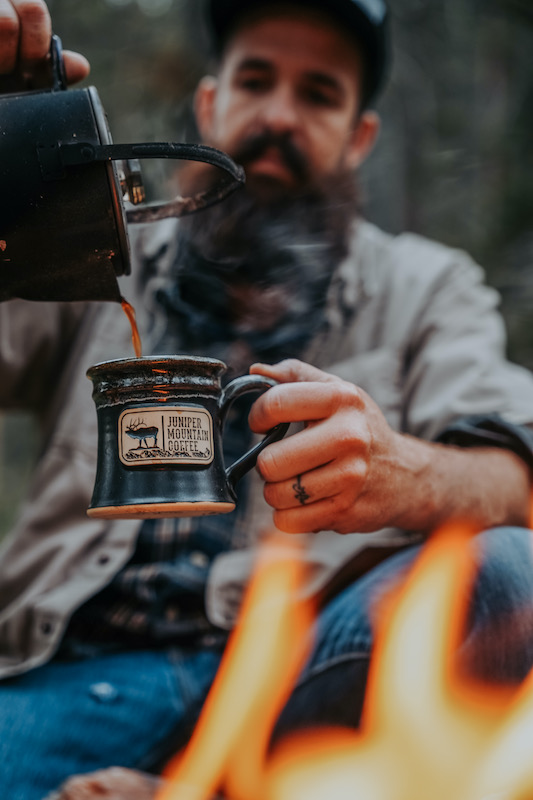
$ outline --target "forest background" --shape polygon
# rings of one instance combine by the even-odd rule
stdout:
[[[390,0],[394,49],[390,83],[378,106],[384,124],[379,143],[359,178],[365,216],[391,233],[410,230],[469,251],[486,270],[488,281],[500,291],[509,337],[509,357],[533,370],[533,185],[533,0]],[[201,0],[48,0],[55,28],[65,47],[85,53],[92,65],[91,76],[83,85],[96,85],[115,141],[192,141],[196,135],[191,120],[191,100],[197,81],[210,67]],[[28,491],[29,475],[39,447],[38,429],[24,414],[0,415],[0,536],[9,528]],[[145,176],[155,200],[166,179],[152,167]]]

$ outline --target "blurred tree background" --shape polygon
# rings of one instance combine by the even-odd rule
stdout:
[[[377,148],[360,176],[366,216],[390,232],[411,230],[467,250],[485,267],[489,281],[502,293],[502,308],[509,332],[509,357],[533,369],[533,326],[529,325],[533,296],[533,0],[390,0],[393,23],[394,56],[390,83],[379,105],[384,127]],[[209,65],[207,38],[199,0],[48,0],[55,28],[66,48],[83,52],[93,65],[89,82],[98,88],[115,141],[194,140],[195,133],[191,118],[191,102],[195,85]],[[0,533],[8,528],[24,494],[31,463],[37,451],[31,425],[25,416],[0,417]],[[155,195],[163,178],[142,166]]]

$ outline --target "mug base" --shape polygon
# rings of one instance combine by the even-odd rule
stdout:
[[[235,509],[235,503],[227,502],[200,501],[192,502],[145,503],[88,508],[86,514],[91,518],[114,519],[152,519],[165,517],[170,518],[201,516],[229,513]]]

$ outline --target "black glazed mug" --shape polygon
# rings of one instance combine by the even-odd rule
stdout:
[[[223,457],[223,430],[228,411],[234,400],[248,392],[262,392],[274,386],[276,382],[263,376],[246,375],[233,380],[223,388],[220,379],[227,368],[224,362],[215,359],[185,355],[145,357],[104,362],[89,368],[87,375],[92,381],[98,421],[98,450],[97,471],[92,499],[87,513],[92,518],[129,518],[186,517],[232,512],[236,503],[235,486],[238,480],[255,465],[259,453],[269,444],[282,438],[290,426],[284,423],[275,427],[257,444],[230,466],[225,468]]]

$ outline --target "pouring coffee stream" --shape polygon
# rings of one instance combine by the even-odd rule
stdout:
[[[244,183],[244,171],[225,153],[203,145],[174,143],[113,144],[105,113],[96,88],[66,90],[60,38],[53,35],[50,54],[52,85],[45,89],[22,91],[0,95],[0,172],[2,179],[0,198],[0,301],[16,298],[46,301],[100,300],[123,302],[117,278],[131,272],[127,225],[190,214],[220,201]],[[177,197],[169,202],[138,205],[145,199],[139,162],[143,159],[175,159],[202,162],[222,170],[229,177],[189,197]],[[0,84],[0,92],[12,87]],[[125,194],[131,206],[125,207]]]
[[[142,358],[142,346],[141,339],[137,325],[135,311],[132,305],[124,298],[122,298],[121,303],[122,308],[126,315],[130,323],[132,331],[132,343],[136,358]]]

